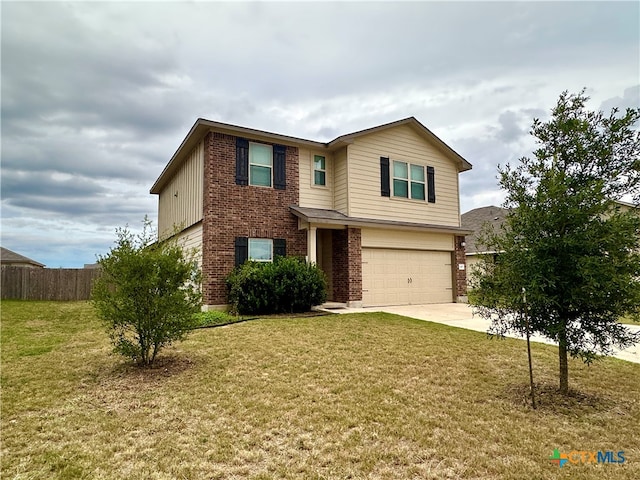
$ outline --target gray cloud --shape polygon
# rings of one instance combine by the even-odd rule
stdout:
[[[101,184],[91,179],[78,177],[56,178],[50,173],[44,172],[37,172],[13,171],[4,169],[2,180],[2,187],[3,199],[10,201],[14,198],[24,195],[35,195],[47,197],[66,198],[82,197],[89,195],[101,195],[107,190]]]
[[[497,133],[498,138],[507,143],[515,141],[525,134],[526,130],[519,125],[519,118],[516,112],[508,110],[500,114],[498,121],[500,125],[500,129]]]
[[[515,111],[510,109],[503,111],[497,118],[498,128],[491,127],[495,132],[494,134],[498,140],[507,144],[511,143],[524,141],[530,134],[531,127],[535,118],[544,120],[548,115],[544,110],[527,108]]]
[[[616,108],[623,112],[628,108],[640,108],[640,84],[625,89],[622,96],[616,96],[608,99],[601,103],[599,109],[607,115],[612,109]]]
[[[398,3],[157,3],[64,3],[5,2],[2,7],[2,242],[7,246],[51,266],[90,263],[113,242],[113,228],[127,224],[137,225],[146,212],[155,217],[156,199],[147,192],[198,116],[316,140],[330,140],[336,136],[413,115],[474,164],[474,172],[461,175],[462,210],[499,200],[494,167],[530,153],[528,131],[533,117],[547,115],[561,91],[589,87],[595,106],[632,106],[638,102],[637,82],[640,59],[639,5],[635,3],[496,3],[420,2]]]

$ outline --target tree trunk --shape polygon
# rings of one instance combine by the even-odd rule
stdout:
[[[567,349],[567,340],[566,329],[567,323],[563,319],[561,330],[559,336],[558,355],[559,353],[559,389],[561,394],[566,395],[568,394],[568,372]]]
[[[527,319],[527,332],[526,330],[527,349],[529,366],[530,386],[530,391],[532,404],[532,408],[536,410],[535,391],[535,387],[533,375],[532,358],[531,353],[530,342],[530,338],[529,323]]]

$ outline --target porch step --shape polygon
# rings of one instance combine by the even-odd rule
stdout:
[[[323,304],[318,306],[313,307],[312,310],[327,311],[346,309],[347,307],[346,303],[332,302],[327,302]]]

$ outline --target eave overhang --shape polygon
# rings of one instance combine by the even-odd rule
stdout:
[[[289,208],[292,213],[302,220],[308,223],[317,226],[328,225],[341,225],[362,228],[364,227],[388,229],[422,231],[436,233],[446,233],[458,235],[467,235],[473,232],[464,228],[430,224],[425,224],[410,222],[350,217],[335,210],[320,209],[291,205]]]
[[[251,139],[290,146],[304,146],[318,150],[327,150],[327,144],[295,137],[273,133],[255,129],[217,122],[199,118],[194,124],[183,141],[174,154],[150,190],[150,194],[159,194],[164,186],[168,181],[178,170],[185,158],[200,141],[211,131],[234,136],[240,136],[247,137]]]
[[[234,136],[242,136],[255,140],[281,144],[289,146],[306,147],[320,151],[333,151],[351,144],[359,137],[402,125],[409,125],[420,135],[439,149],[442,153],[456,164],[459,172],[470,170],[473,166],[414,117],[409,117],[404,119],[340,136],[328,143],[315,141],[219,122],[198,118],[150,190],[150,194],[159,194],[167,183],[179,169],[186,157],[199,142],[211,131]]]

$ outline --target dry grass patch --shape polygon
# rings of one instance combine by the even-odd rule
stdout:
[[[622,323],[631,325],[640,326],[640,322],[634,320],[629,316],[619,317],[619,323]]]
[[[301,318],[272,318],[194,332],[187,341],[166,350],[153,370],[141,370],[110,354],[109,341],[86,303],[2,302],[2,476],[7,478],[260,479],[534,478],[640,479],[640,365],[608,359],[589,367],[571,362],[573,395],[565,399],[556,395],[556,349],[538,343],[533,346],[541,408],[533,412],[526,402],[528,376],[524,343],[517,340],[492,341],[482,334],[385,314],[337,315]],[[624,465],[570,465],[560,469],[547,461],[554,448],[567,452],[571,450],[624,450],[627,461]]]

